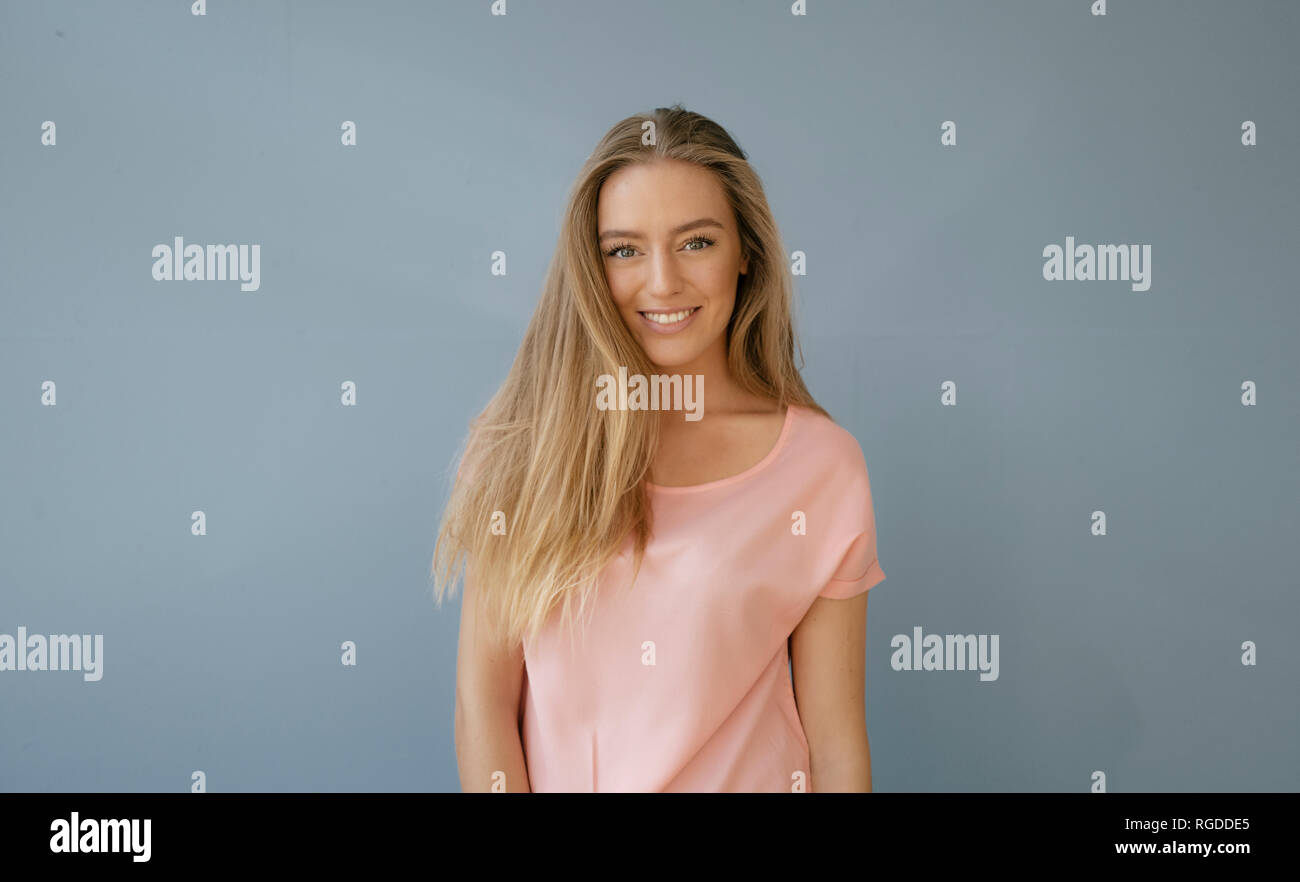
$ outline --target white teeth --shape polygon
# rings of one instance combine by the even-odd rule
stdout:
[[[651,313],[642,313],[648,318],[656,323],[665,324],[672,324],[683,320],[694,312],[694,308],[672,313],[657,314]]]

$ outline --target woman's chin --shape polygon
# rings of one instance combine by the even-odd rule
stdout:
[[[663,347],[649,346],[643,347],[648,358],[657,371],[665,373],[670,373],[677,369],[690,364],[698,358],[699,353],[691,352],[681,352],[675,347]]]

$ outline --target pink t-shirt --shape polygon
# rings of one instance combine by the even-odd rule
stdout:
[[[571,643],[555,616],[532,643],[525,641],[522,739],[531,787],[536,792],[811,792],[808,743],[794,701],[786,641],[817,597],[851,598],[886,578],[877,559],[875,525],[868,474],[861,448],[852,434],[815,411],[791,405],[777,443],[764,459],[740,474],[704,484],[681,487],[650,486],[655,528],[636,582],[628,588],[632,567],[631,539],[602,573],[585,633],[579,620]]]

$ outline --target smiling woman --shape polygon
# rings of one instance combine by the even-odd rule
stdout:
[[[737,278],[748,271],[748,258],[743,255],[736,219],[715,173],[702,166],[676,159],[653,159],[620,168],[604,182],[599,192],[597,221],[604,250],[604,270],[612,296],[641,347],[655,364],[681,366],[704,355],[716,368],[725,361],[725,331],[734,312]],[[677,224],[679,215],[699,211],[698,217]]]
[[[521,791],[784,791],[871,789],[862,689],[866,591],[882,580],[869,480],[861,447],[812,399],[795,364],[791,273],[761,183],[738,145],[720,125],[674,106],[617,122],[592,152],[570,197],[555,260],[511,371],[471,430],[435,547],[434,574],[439,602],[463,563],[465,578],[456,678],[456,753],[463,789]],[[669,410],[595,406],[590,391],[604,377],[693,376],[704,419]],[[648,122],[655,134],[652,145],[641,141]]]

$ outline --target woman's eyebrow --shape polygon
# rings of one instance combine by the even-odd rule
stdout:
[[[712,218],[705,217],[679,225],[671,230],[670,234],[674,236],[692,229],[711,226],[720,228],[724,228],[721,223]],[[642,238],[643,234],[636,231],[618,230],[606,230],[600,234],[598,242],[610,238],[619,237],[628,238]]]

